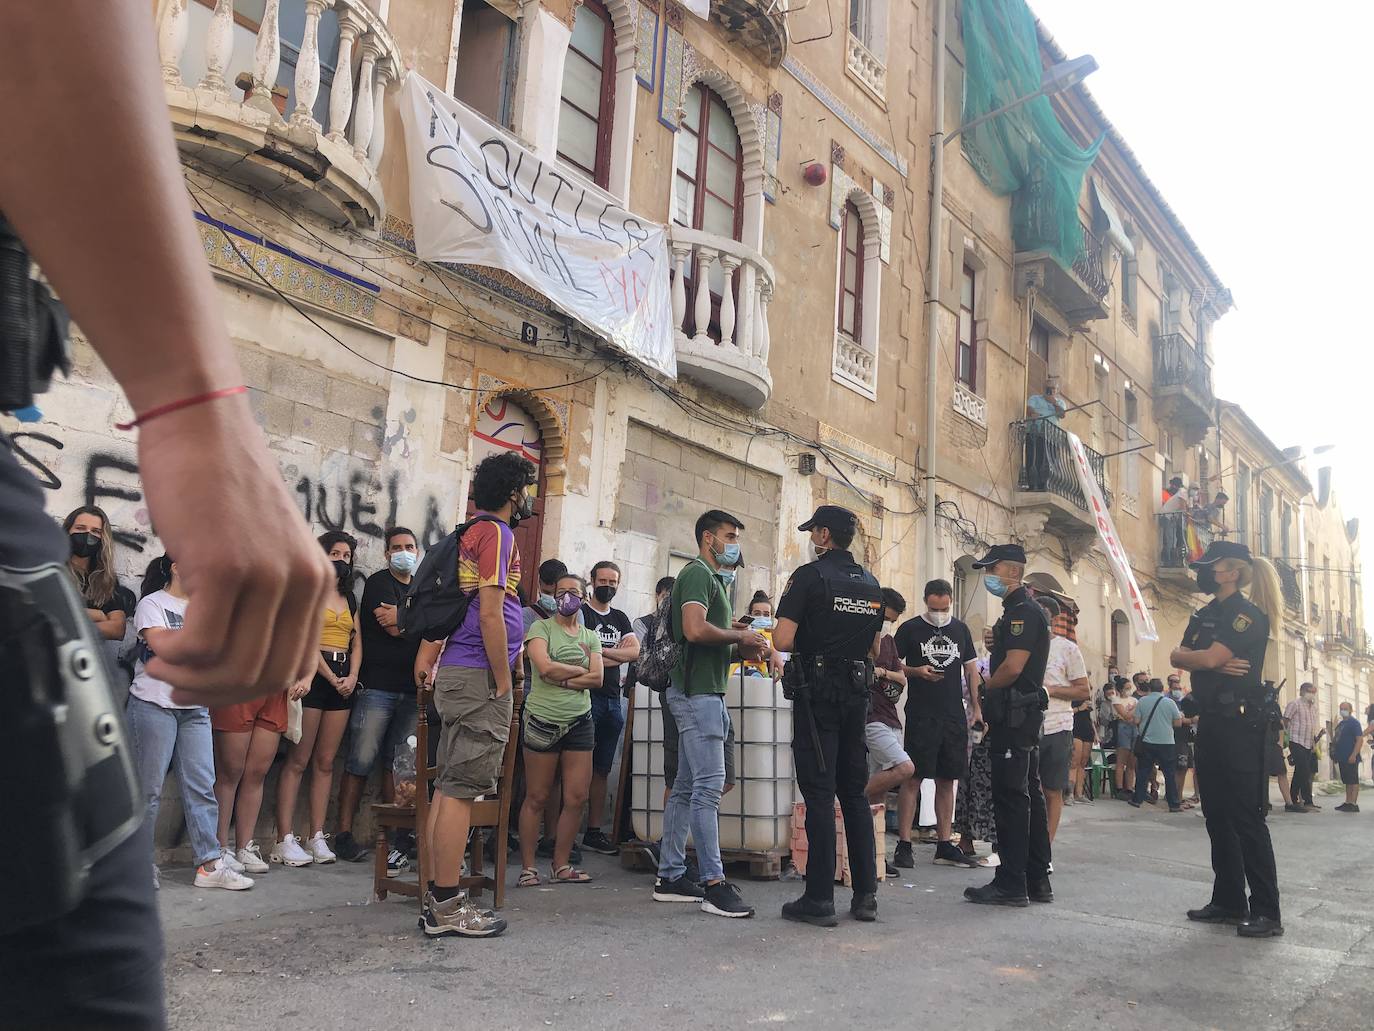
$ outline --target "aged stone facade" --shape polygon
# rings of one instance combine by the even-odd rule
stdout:
[[[1079,637],[1096,680],[1109,657],[1161,674],[1194,601],[1182,570],[1161,565],[1156,510],[1162,484],[1175,473],[1211,492],[1228,459],[1216,437],[1208,333],[1230,296],[1118,133],[1083,89],[1054,99],[1059,118],[1081,142],[1107,134],[1079,201],[1083,222],[1101,241],[1090,280],[1059,277],[1014,248],[1009,200],[992,196],[956,145],[948,150],[939,295],[938,439],[924,440],[926,367],[922,355],[934,6],[874,3],[830,33],[824,8],[729,0],[703,21],[671,0],[412,0],[152,1],[169,109],[185,165],[189,199],[263,430],[311,526],[357,534],[359,571],[380,569],[382,528],[402,522],[431,544],[464,516],[471,467],[494,448],[515,448],[540,462],[539,519],[521,531],[527,569],[553,555],[582,570],[607,557],[627,570],[619,603],[635,614],[647,608],[654,582],[694,552],[690,526],[701,509],[723,505],[747,522],[738,605],[760,588],[775,596],[805,548],[795,527],[823,500],[848,505],[861,516],[863,555],[882,579],[915,602],[927,577],[956,577],[962,611],[977,631],[996,612],[967,563],[987,542],[1015,538],[1027,543],[1038,583],[1072,597],[1080,608]],[[534,284],[482,266],[442,267],[416,259],[396,83],[412,68],[587,187],[670,229],[678,381],[653,376],[554,308]],[[134,437],[112,427],[129,413],[107,371],[79,336],[75,375],[41,400],[41,422],[1,421],[44,486],[54,516],[87,502],[110,509],[126,584],[160,551],[138,481]],[[1057,375],[1074,410],[1065,422],[1101,455],[1114,517],[1161,632],[1158,646],[1137,645],[1122,625],[1122,603],[1083,511],[1061,495],[1023,490],[1016,424],[1047,372]],[[970,270],[977,375],[955,382],[964,269]],[[963,51],[953,2],[945,127],[958,125]],[[931,504],[939,513],[940,559],[929,569],[920,554],[921,520]],[[1333,501],[1296,498],[1311,527]],[[939,481],[924,481],[930,448],[939,449]],[[1042,34],[1043,62],[1065,56]],[[1354,535],[1337,560],[1355,569]],[[174,833],[175,807],[163,805],[166,833]],[[598,95],[578,93],[594,68]]]

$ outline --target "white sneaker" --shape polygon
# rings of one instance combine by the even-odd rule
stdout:
[[[396,849],[391,849],[388,855],[387,864],[387,875],[391,877],[395,877],[400,875],[409,869],[409,861],[406,854]]]
[[[241,874],[245,872],[245,865],[239,862],[234,856],[232,851],[227,847],[222,847],[221,856],[222,864],[236,872]]]
[[[254,841],[250,840],[246,847],[239,849],[236,861],[239,865],[239,871],[257,875],[268,873],[269,866],[263,859],[260,848]]]
[[[293,867],[300,867],[310,865],[313,861],[310,854],[305,851],[294,834],[288,834],[271,849],[269,858],[271,862]]]
[[[223,861],[217,863],[213,869],[208,869],[203,865],[197,868],[194,885],[201,888],[220,888],[230,890],[244,890],[252,888],[254,884],[253,880],[235,871]]]
[[[332,863],[336,861],[336,855],[329,849],[322,831],[317,831],[315,835],[308,839],[306,845],[313,863],[320,864]]]

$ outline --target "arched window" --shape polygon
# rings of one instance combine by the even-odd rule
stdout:
[[[577,11],[564,67],[558,128],[557,151],[559,158],[582,170],[601,188],[609,188],[609,182],[615,86],[615,37],[612,21],[605,7],[596,0],[583,0]]]
[[[735,122],[724,100],[707,86],[697,82],[687,91],[676,151],[674,223],[727,239],[740,240],[743,226],[743,151]],[[719,338],[718,317],[725,280],[719,263],[712,263],[708,276],[711,299],[711,337]],[[689,301],[684,329],[688,336],[695,334],[694,305]],[[695,269],[689,268],[685,282],[688,298],[695,297]],[[732,287],[737,288],[738,270]]]
[[[855,343],[863,341],[863,287],[865,248],[864,227],[858,208],[852,200],[846,200],[844,207],[841,234],[841,262],[837,320],[837,329]]]

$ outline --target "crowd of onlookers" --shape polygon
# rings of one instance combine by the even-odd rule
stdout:
[[[392,759],[416,731],[415,685],[423,675],[434,688],[429,759],[440,771],[426,835],[435,859],[422,922],[430,934],[489,935],[504,929],[502,917],[474,908],[458,890],[473,800],[494,790],[517,687],[523,700],[512,826],[521,887],[541,884],[540,858],[553,882],[586,883],[582,850],[614,855],[621,845],[606,830],[608,786],[624,734],[626,703],[643,647],[658,637],[682,642],[670,683],[663,692],[665,812],[655,899],[693,902],[723,917],[753,914],[722,870],[716,821],[721,797],[735,785],[733,729],[723,698],[730,676],[781,677],[785,653],[773,645],[776,632],[790,643],[799,619],[796,603],[757,592],[737,617],[727,595],[741,558],[742,521],[719,509],[704,513],[695,526],[697,554],[681,571],[656,583],[654,609],[634,620],[614,605],[622,571],[612,559],[596,562],[585,579],[557,559],[545,560],[525,587],[511,527],[529,514],[533,469],[514,454],[483,461],[473,479],[477,515],[457,541],[458,588],[474,600],[447,640],[419,642],[401,632],[398,613],[421,558],[419,537],[401,525],[384,531],[385,567],[369,575],[355,595],[355,538],[337,529],[318,538],[337,571],[336,591],[321,613],[318,663],[313,675],[254,701],[212,709],[178,703],[170,687],[148,674],[146,662],[181,627],[187,601],[174,555],[150,561],[137,600],[114,576],[114,537],[106,513],[87,505],[67,516],[71,573],[128,686],[127,722],[150,824],[155,822],[165,776],[175,767],[198,886],[245,890],[274,863],[295,867],[366,857],[352,829],[368,778],[378,770],[383,801],[397,797]],[[919,612],[903,621],[907,603],[895,589],[883,589],[884,628],[876,660],[866,735],[870,802],[896,800],[898,841],[892,864],[914,866],[913,834],[921,807],[937,864],[974,868],[997,862],[974,842],[996,846],[989,759],[978,688],[989,662],[953,610],[952,585],[938,578],[926,584]],[[1075,610],[1046,593],[1037,598],[1054,630],[1044,683],[1048,698],[1038,763],[1052,841],[1064,806],[1094,801],[1093,770],[1108,764],[1112,797],[1138,807],[1163,793],[1172,813],[1199,802],[1188,790],[1196,722],[1181,677],[1122,676],[1115,665],[1095,691],[1075,639]],[[1315,687],[1303,683],[1264,757],[1291,814],[1319,808],[1311,793],[1321,751],[1328,747],[1347,791],[1343,812],[1356,812],[1364,740],[1374,732],[1374,705],[1361,725],[1346,702],[1334,727],[1318,725]],[[286,739],[275,790],[274,829],[266,856],[256,839],[265,786]],[[415,856],[415,838],[401,832],[388,846],[387,868],[397,875]],[[815,554],[849,548],[847,532],[817,525],[811,532]],[[332,836],[325,828],[340,750],[344,753]],[[697,851],[690,877],[685,845],[689,829]],[[303,823],[298,821],[298,795],[308,779]]]

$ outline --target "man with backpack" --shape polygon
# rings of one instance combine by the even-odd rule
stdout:
[[[729,722],[724,696],[733,647],[746,659],[767,657],[767,640],[755,630],[732,626],[729,591],[742,560],[739,538],[745,524],[731,514],[715,509],[700,516],[694,529],[699,554],[678,573],[666,609],[659,612],[660,623],[639,660],[638,677],[648,686],[664,690],[663,700],[679,729],[678,765],[671,794],[665,807],[660,864],[653,896],[656,901],[698,904],[705,913],[732,918],[753,917],[754,909],[743,902],[737,888],[725,880],[719,845],[718,811],[725,778],[725,743]],[[684,853],[689,829],[695,843],[701,883],[688,879]],[[670,676],[663,670],[668,660],[673,660]]]
[[[435,790],[429,828],[434,880],[425,896],[420,926],[428,936],[494,937],[506,929],[505,919],[475,907],[458,885],[469,835],[473,799],[496,791],[512,714],[512,683],[524,674],[519,664],[523,622],[518,590],[522,569],[512,529],[533,512],[528,488],[536,482],[535,466],[512,451],[485,457],[473,473],[471,495],[477,514],[432,550],[415,576],[416,586],[406,598],[401,626],[423,639],[416,662],[417,680],[438,662],[434,698],[442,723]]]

